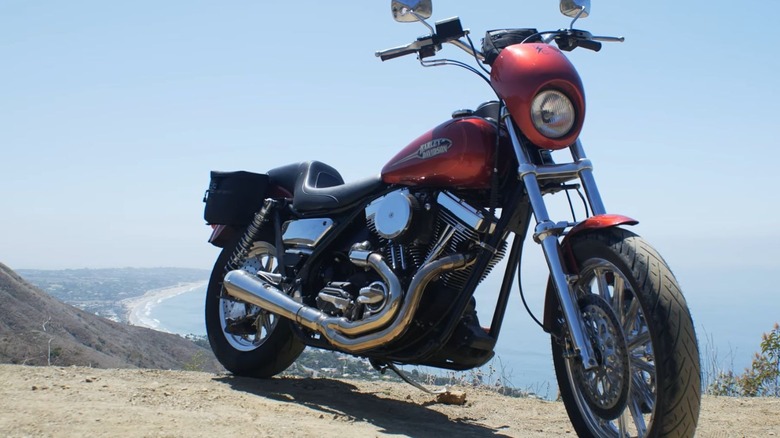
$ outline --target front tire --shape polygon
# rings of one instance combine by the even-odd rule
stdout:
[[[700,408],[700,359],[693,324],[686,302],[671,271],[659,254],[649,245],[633,233],[617,228],[609,228],[575,236],[571,240],[571,252],[579,273],[573,288],[585,325],[586,336],[591,342],[598,364],[595,369],[585,370],[579,359],[566,358],[565,351],[567,333],[560,309],[553,328],[552,354],[560,393],[571,421],[580,437],[690,437],[694,435]]]
[[[304,345],[293,333],[290,321],[263,310],[256,306],[230,298],[223,289],[223,279],[226,273],[226,266],[237,245],[236,243],[225,247],[216,262],[211,275],[206,296],[205,315],[208,338],[213,351],[220,363],[229,371],[237,375],[252,377],[267,378],[282,372],[290,366],[304,349]],[[278,268],[275,248],[271,243],[264,241],[256,241],[250,249],[240,269],[256,274],[259,271],[276,272]]]

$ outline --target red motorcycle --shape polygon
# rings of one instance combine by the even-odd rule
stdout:
[[[589,0],[561,0],[561,13],[574,19],[569,29],[541,32],[531,28],[488,31],[478,51],[457,17],[428,25],[432,10],[431,0],[393,0],[391,8],[397,22],[422,21],[431,33],[405,46],[377,52],[383,61],[414,53],[424,66],[454,65],[469,70],[486,81],[498,97],[471,110],[456,111],[450,119],[413,141],[385,165],[380,175],[346,184],[336,169],[318,161],[291,164],[260,174],[245,172],[213,172],[206,198],[205,220],[214,228],[209,242],[223,248],[212,273],[206,299],[206,321],[211,348],[226,369],[241,376],[270,377],[288,368],[306,346],[338,351],[369,359],[376,370],[398,370],[395,364],[416,364],[461,371],[480,366],[492,359],[527,233],[543,250],[550,271],[543,318],[538,324],[549,334],[560,395],[579,436],[620,437],[693,436],[700,408],[700,364],[696,337],[687,304],[669,267],[653,248],[624,227],[638,223],[629,217],[607,213],[579,136],[585,117],[584,87],[576,70],[563,53],[578,48],[599,51],[603,41],[623,41],[613,37],[596,37],[572,25],[589,14]],[[473,295],[478,285],[505,255],[508,260],[490,325],[484,329],[477,316]],[[544,195],[566,192],[573,218],[553,221]],[[477,67],[456,60],[432,59],[448,43],[471,54]],[[572,161],[555,162],[551,151],[569,149]],[[573,198],[582,200],[584,219],[576,220]]]

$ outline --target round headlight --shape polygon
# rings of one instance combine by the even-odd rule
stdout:
[[[531,114],[534,127],[544,136],[550,138],[559,138],[564,136],[569,133],[575,122],[576,116],[573,104],[567,96],[560,92],[555,90],[548,90],[540,92],[533,100],[531,107]]]

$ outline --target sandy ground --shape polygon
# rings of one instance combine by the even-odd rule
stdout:
[[[383,382],[283,378],[267,380],[255,380],[203,373],[153,370],[106,370],[85,368],[29,367],[0,365],[0,436],[17,437],[37,436],[184,437],[210,436],[295,437],[370,437],[374,436],[451,437],[548,437],[575,436],[560,402],[507,398],[483,390],[465,389],[468,401],[462,406],[438,404],[434,398],[407,385]],[[698,433],[700,437],[757,437],[780,436],[780,399],[746,399],[705,397]]]
[[[127,310],[127,321],[132,325],[150,328],[160,330],[160,322],[150,317],[150,313],[153,307],[165,300],[201,287],[208,282],[202,282],[186,283],[171,287],[151,290],[139,297],[127,299],[121,302]]]

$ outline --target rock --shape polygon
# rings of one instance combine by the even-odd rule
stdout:
[[[466,393],[461,391],[449,391],[450,390],[437,396],[437,402],[439,403],[451,405],[464,405],[466,402]]]

